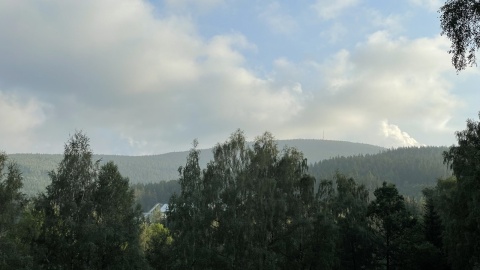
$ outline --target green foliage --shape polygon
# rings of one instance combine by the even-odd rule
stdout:
[[[338,247],[339,269],[367,269],[372,268],[374,245],[373,240],[373,232],[370,227],[370,222],[367,217],[367,213],[369,200],[369,193],[364,185],[357,185],[353,178],[349,178],[338,173],[335,178],[337,187],[337,192],[333,207],[339,229],[340,238],[338,243]]]
[[[214,158],[203,172],[198,164],[198,152],[195,148],[191,151],[185,167],[180,168],[180,176],[181,193],[171,199],[167,218],[174,240],[175,267],[180,268],[216,269],[220,268],[237,269],[297,269],[313,267],[313,261],[320,262],[319,257],[326,260],[325,265],[319,265],[315,268],[324,267],[328,262],[325,253],[314,253],[320,247],[319,243],[324,241],[324,233],[328,228],[316,227],[317,235],[314,239],[315,228],[311,225],[314,219],[321,225],[333,223],[319,218],[313,218],[315,209],[314,194],[314,179],[306,174],[306,161],[300,152],[288,148],[280,152],[271,134],[267,133],[257,138],[252,148],[247,146],[242,131],[236,131],[226,143],[217,145],[214,149]]]
[[[372,226],[376,233],[377,247],[375,253],[376,264],[383,266],[387,269],[406,269],[410,268],[408,264],[411,253],[415,243],[414,235],[417,222],[416,218],[411,215],[406,209],[403,196],[399,195],[398,191],[394,185],[384,182],[382,186],[374,191],[375,198],[368,207],[368,216],[372,222]]]
[[[188,151],[175,152],[157,155],[143,156],[97,155],[93,155],[93,160],[100,160],[101,165],[111,161],[118,165],[121,174],[129,178],[132,184],[146,185],[150,189],[150,185],[178,178],[178,167],[182,165],[188,155]],[[276,141],[281,149],[285,146],[295,147],[302,151],[307,158],[311,161],[318,161],[338,156],[347,156],[363,154],[376,154],[385,148],[366,144],[336,141],[318,140],[280,140]],[[22,191],[29,196],[32,196],[45,191],[51,180],[48,173],[53,170],[62,159],[62,155],[58,154],[13,154],[9,157],[18,164],[24,178],[24,186]],[[212,149],[199,150],[200,162],[199,164],[201,168],[206,168],[207,162],[213,159]],[[153,206],[157,202],[166,202],[172,193],[165,199],[164,195],[158,196],[161,199],[152,204],[147,202]],[[146,198],[151,198],[156,194],[146,194]],[[246,145],[253,146],[252,142]],[[142,207],[147,207],[142,203]],[[179,188],[173,191],[179,191]]]
[[[368,192],[364,186],[357,186],[353,180],[338,175],[336,190],[332,181],[321,181],[316,195],[314,191],[315,179],[307,174],[307,161],[299,151],[293,148],[285,148],[281,152],[270,132],[258,137],[252,145],[248,146],[241,131],[236,131],[226,143],[216,145],[213,151],[214,158],[202,172],[199,162],[199,152],[194,148],[190,153],[185,166],[179,169],[181,193],[171,197],[167,219],[167,223],[174,240],[172,248],[172,268],[184,269],[334,269],[340,267],[347,270],[352,265],[357,269],[371,265],[371,233],[366,215],[368,200]]]
[[[420,198],[422,189],[436,185],[436,179],[445,178],[451,175],[451,171],[443,164],[442,153],[448,148],[442,147],[413,147],[409,148],[402,148],[387,150],[375,155],[364,155],[348,157],[339,157],[317,162],[310,167],[309,171],[316,179],[329,179],[335,176],[338,170],[348,177],[352,177],[372,191],[376,188],[382,185],[383,181],[395,184],[400,192],[406,196]]]
[[[439,209],[445,229],[445,244],[453,269],[471,269],[480,267],[480,159],[480,122],[476,122],[472,120],[468,120],[466,129],[456,133],[458,142],[458,146],[451,146],[448,152],[444,152],[445,162],[449,164],[455,175],[456,181],[452,179],[440,182],[437,186],[440,200]]]
[[[160,203],[167,203],[172,195],[175,193],[180,193],[180,185],[178,180],[172,180],[168,181],[162,181],[157,183],[141,184],[136,184],[132,185],[132,189],[134,190],[135,200],[136,203],[141,205],[143,212],[146,212],[152,208],[155,204]]]
[[[441,251],[447,255],[449,263],[452,265],[452,269],[465,269],[466,265],[469,262],[459,253],[463,252],[464,247],[463,230],[461,222],[455,221],[453,219],[458,217],[456,212],[459,211],[463,212],[463,206],[458,199],[457,194],[457,181],[455,177],[450,177],[450,178],[438,180],[436,187],[428,196],[432,197],[434,207],[441,219],[442,232],[441,236],[443,249]],[[433,231],[433,240],[437,242],[435,235],[437,234]]]
[[[443,171],[448,177],[449,171],[444,168],[436,170],[439,148],[407,148],[387,151],[371,156],[332,159],[314,165],[314,174],[324,175],[318,183],[308,172],[307,161],[298,149],[285,147],[281,150],[271,134],[267,132],[249,144],[241,131],[234,132],[226,143],[218,144],[212,151],[213,160],[207,163],[201,160],[196,140],[184,166],[179,168],[180,180],[129,187],[129,181],[113,162],[95,162],[87,136],[76,132],[65,146],[64,155],[56,170],[49,173],[51,184],[29,204],[21,190],[22,182],[21,168],[13,164],[7,165],[5,154],[0,155],[0,269],[330,269],[451,269],[444,259],[447,255],[453,269],[474,269],[479,266],[480,174],[480,123],[469,120],[466,130],[457,133],[459,144],[443,154],[455,176],[438,181],[436,188],[423,190],[423,203],[401,196],[395,185],[384,182],[375,190],[372,202],[366,183],[371,187],[375,185],[365,179],[378,181],[382,171],[389,174],[383,180],[397,179],[405,185],[416,181],[417,189],[429,183],[426,179]],[[139,207],[135,207],[135,197],[146,206],[165,200],[172,193],[166,219],[148,223],[142,219]],[[366,171],[367,177],[357,183],[351,175],[363,175]],[[355,169],[344,176],[337,171],[348,167]],[[319,174],[319,168],[326,170]]]
[[[84,134],[76,132],[65,146],[64,158],[60,163],[57,170],[50,173],[52,181],[51,185],[47,187],[47,193],[39,197],[36,202],[36,210],[43,214],[43,220],[38,237],[34,241],[36,261],[40,267],[50,269],[142,269],[146,266],[144,262],[139,244],[140,222],[140,209],[133,209],[133,191],[129,189],[128,179],[122,177],[114,163],[108,163],[99,168],[99,162],[93,162],[88,138]]]
[[[21,220],[24,207],[26,203],[24,194],[20,192],[22,185],[22,177],[19,169],[17,165],[13,163],[7,164],[7,156],[0,152],[0,269],[30,269],[32,261],[29,255],[29,247],[22,242],[19,234],[20,230],[19,224]]]
[[[154,269],[167,269],[171,263],[170,256],[170,251],[173,240],[168,229],[164,227],[164,225],[160,223],[152,223],[150,224],[144,223],[143,227],[142,236],[142,248],[144,251],[146,259],[151,267]]]
[[[423,221],[424,236],[427,243],[425,243],[421,251],[429,253],[421,256],[431,258],[430,260],[425,261],[425,266],[421,269],[430,269],[426,267],[433,267],[436,269],[449,269],[444,250],[443,240],[444,228],[440,215],[437,210],[438,204],[438,197],[437,190],[432,188],[422,190],[425,198]]]
[[[92,200],[94,205],[93,212],[96,226],[95,231],[95,244],[97,247],[97,265],[98,269],[141,269],[144,265],[141,250],[138,245],[140,232],[140,221],[141,212],[139,207],[133,207],[134,203],[134,198],[133,191],[129,187],[129,181],[120,174],[116,165],[111,162],[109,162],[100,168]]]
[[[447,0],[445,4],[440,9],[440,19],[442,31],[441,35],[446,35],[452,43],[449,52],[452,56],[452,63],[458,72],[462,70],[468,65],[472,66],[472,65],[476,64],[476,51],[480,46],[480,22],[478,19],[480,15],[480,2],[469,0]]]
[[[434,190],[430,188],[431,189],[425,189],[423,192],[425,199],[424,212],[423,219],[425,234],[425,239],[429,242],[436,247],[441,250],[443,249],[443,239],[442,235],[444,228],[440,216],[437,211],[434,200]]]

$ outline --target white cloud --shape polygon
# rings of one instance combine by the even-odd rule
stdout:
[[[327,62],[323,70],[326,83],[327,89],[333,93],[334,93],[343,89],[351,82],[352,72],[354,69],[354,65],[350,60],[350,52],[346,50],[341,50],[330,59]]]
[[[166,12],[160,16],[154,6],[143,0],[67,1],[55,0],[45,2],[27,1],[0,1],[0,80],[1,86],[0,109],[3,125],[12,125],[14,133],[1,132],[0,140],[8,142],[8,152],[21,152],[26,141],[36,145],[37,152],[50,152],[60,148],[69,133],[79,128],[92,135],[92,143],[96,152],[146,154],[185,149],[184,145],[197,137],[205,148],[223,140],[236,128],[243,128],[251,139],[265,130],[271,131],[279,138],[321,138],[324,130],[327,138],[390,145],[398,142],[386,139],[379,131],[379,123],[385,119],[406,130],[422,143],[426,135],[453,133],[449,120],[462,103],[451,91],[451,74],[455,74],[448,53],[449,42],[441,37],[417,39],[391,37],[393,26],[372,34],[357,46],[347,46],[325,61],[308,60],[295,62],[299,57],[279,57],[272,52],[273,68],[264,78],[252,70],[248,55],[259,53],[247,34],[231,31],[203,36],[192,17]],[[317,1],[316,6],[325,19],[331,19],[359,1]],[[273,5],[270,15],[281,15],[279,19],[289,18],[282,7]],[[207,1],[202,4],[215,6],[223,1]],[[286,32],[295,30],[286,23]]]
[[[403,22],[408,19],[408,15],[404,14],[403,15],[399,14],[392,14],[384,15],[377,10],[371,9],[366,11],[366,15],[370,18],[372,24],[376,29],[384,31],[388,31],[390,33],[399,33],[404,31]]]
[[[300,94],[303,92],[301,83],[297,82],[293,84],[292,89],[293,92]]]
[[[446,1],[440,0],[409,0],[412,4],[420,6],[432,12],[437,12],[440,8],[445,2]]]
[[[45,119],[45,115],[43,109],[43,105],[38,100],[31,98],[21,98],[13,94],[5,94],[0,91],[0,126],[2,127],[2,131],[17,134],[28,130],[42,124]]]
[[[277,2],[271,2],[265,9],[260,12],[259,16],[267,25],[271,30],[277,33],[284,34],[290,34],[294,32],[298,27],[298,25],[294,18],[288,14],[282,9],[281,5]]]
[[[352,50],[342,50],[322,63],[307,62],[296,65],[298,71],[282,72],[283,79],[298,80],[299,75],[288,76],[288,74],[301,74],[309,72],[317,72],[317,77],[323,78],[321,83],[301,80],[303,92],[314,96],[305,105],[300,115],[285,129],[278,129],[278,133],[290,138],[307,137],[321,138],[324,131],[328,139],[338,139],[376,144],[388,147],[403,145],[410,145],[415,142],[403,133],[398,131],[395,127],[406,127],[424,142],[432,143],[432,136],[451,136],[455,129],[448,123],[455,112],[464,105],[458,97],[451,93],[452,87],[450,80],[455,73],[449,62],[448,41],[441,37],[413,39],[403,38],[393,38],[385,31],[372,33],[364,42],[360,43]],[[379,125],[386,118],[396,125],[385,124],[385,129],[388,133],[389,139],[385,139],[384,133],[377,133]],[[284,59],[278,62],[277,67],[293,69],[294,64]]]
[[[14,93],[5,93],[0,90],[0,151],[3,150],[18,149],[18,151],[28,151],[32,144],[30,133],[32,132],[45,121],[45,110],[49,107],[33,98],[27,98],[19,96]]]
[[[176,9],[184,10],[187,9],[191,11],[197,10],[204,11],[208,11],[216,7],[223,5],[226,2],[223,0],[166,0],[165,3],[170,7]]]
[[[346,27],[340,23],[336,22],[329,28],[325,31],[321,32],[322,36],[323,36],[327,37],[330,43],[336,43],[343,39],[347,34],[348,32]]]
[[[325,20],[329,20],[334,18],[336,17],[345,10],[354,6],[358,4],[360,0],[339,0],[335,1],[327,0],[317,0],[315,4],[311,6],[317,13],[319,17]]]
[[[396,146],[420,146],[420,144],[413,138],[407,133],[401,130],[397,125],[391,124],[388,123],[388,119],[381,122],[381,129],[386,139],[393,141],[390,143]]]
[[[10,87],[24,87],[23,94],[46,98],[52,105],[52,113],[36,126],[42,131],[36,130],[38,136],[43,135],[47,146],[53,138],[49,133],[56,133],[55,139],[62,139],[76,128],[95,134],[114,136],[96,151],[107,152],[115,147],[114,142],[123,141],[136,153],[157,153],[174,149],[196,137],[212,144],[223,139],[232,131],[239,127],[251,130],[253,134],[260,134],[269,125],[281,125],[295,117],[303,109],[301,87],[296,84],[279,85],[264,78],[259,77],[247,67],[243,51],[255,52],[256,48],[243,34],[229,33],[205,39],[200,36],[190,17],[172,16],[156,17],[152,6],[140,0],[64,2],[60,0],[38,3],[32,0],[10,5],[3,5],[0,9],[0,39],[5,41],[0,44],[0,82]],[[105,128],[115,132],[102,132]],[[24,17],[18,14],[30,13]]]

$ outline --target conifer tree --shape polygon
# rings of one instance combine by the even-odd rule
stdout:
[[[408,255],[414,247],[410,234],[412,229],[417,223],[416,218],[410,215],[406,209],[404,199],[398,192],[395,185],[384,182],[382,186],[378,188],[374,191],[375,199],[370,204],[368,208],[368,215],[371,220],[374,231],[375,230],[377,238],[377,245],[375,253],[377,264],[384,267],[388,270],[408,268],[407,264]]]

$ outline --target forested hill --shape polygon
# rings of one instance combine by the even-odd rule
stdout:
[[[106,155],[95,155],[94,160],[101,160],[102,164],[111,161],[117,164],[122,175],[130,178],[130,183],[134,184],[139,183],[153,183],[161,181],[176,179],[178,178],[178,167],[184,165],[189,151],[183,151],[149,156],[128,156]],[[295,147],[304,153],[310,163],[334,157],[371,154],[376,154],[385,149],[381,147],[372,145],[339,141],[298,139],[296,140],[278,140],[279,150],[286,146]],[[59,154],[9,154],[10,159],[16,161],[19,165],[24,177],[24,187],[23,191],[28,195],[32,195],[44,190],[49,182],[48,172],[56,168],[63,156]],[[205,167],[208,161],[213,159],[212,149],[201,150],[200,161],[200,166]]]
[[[437,179],[442,178],[446,178],[451,175],[451,171],[443,163],[443,158],[442,153],[449,148],[443,147],[422,147],[418,148],[401,148],[386,150],[376,154],[370,154],[350,156],[349,157],[339,156],[314,163],[309,166],[309,173],[313,175],[316,179],[317,184],[324,179],[333,179],[337,171],[349,177],[353,177],[357,183],[362,183],[371,191],[381,186],[383,181],[395,184],[402,194],[411,197],[420,198],[422,189],[426,187],[432,187],[436,185]],[[149,209],[158,202],[166,203],[174,191],[179,192],[180,188],[177,181],[166,182],[144,185],[142,184],[134,185],[137,202],[141,204],[145,211]]]
[[[387,150],[378,154],[370,155],[371,154],[346,157],[338,157],[317,162],[309,168],[309,172],[317,179],[332,179],[337,170],[343,174],[354,178],[357,182],[365,184],[371,190],[380,187],[383,181],[394,183],[397,187],[401,194],[414,197],[420,196],[422,188],[435,186],[437,179],[451,176],[451,172],[446,165],[443,164],[443,158],[442,153],[449,148],[444,147],[418,147],[413,148],[400,148],[392,150]]]

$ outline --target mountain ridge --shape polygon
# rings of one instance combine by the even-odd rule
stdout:
[[[178,168],[185,164],[189,151],[179,151],[153,155],[130,156],[128,155],[114,155],[94,154],[94,160],[101,160],[101,164],[112,160],[119,167],[119,171],[125,176],[129,178],[131,184],[144,183],[151,183],[170,180],[178,178]],[[286,147],[294,147],[303,152],[309,163],[313,163],[333,157],[346,156],[352,156],[362,154],[375,154],[387,149],[385,148],[368,144],[329,140],[305,139],[293,139],[289,140],[276,140],[280,150]],[[62,154],[29,154],[21,153],[19,154],[8,154],[10,160],[15,161],[19,166],[24,178],[24,192],[28,195],[33,195],[44,190],[50,181],[47,173],[56,169],[63,156]],[[208,162],[213,159],[213,155],[212,148],[200,149],[200,167],[205,168]],[[254,143],[249,143],[250,146]]]

